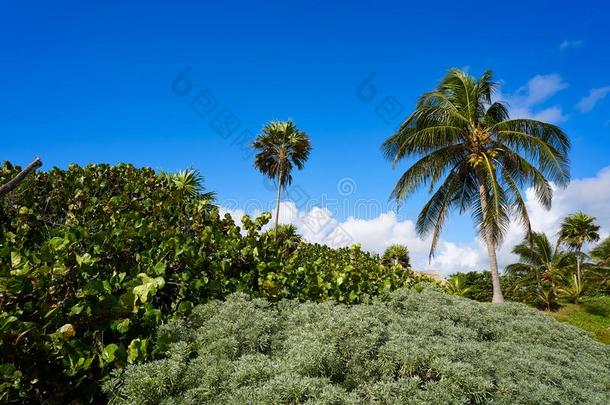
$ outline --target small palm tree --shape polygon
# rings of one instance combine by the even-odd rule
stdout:
[[[559,296],[563,298],[568,299],[573,303],[578,304],[581,300],[583,292],[585,287],[583,282],[576,274],[572,274],[572,277],[567,278],[567,279],[563,286],[559,287],[558,290]]]
[[[560,249],[558,245],[553,246],[545,234],[533,232],[531,236],[513,248],[513,252],[519,256],[519,262],[508,265],[506,268],[508,275],[517,280],[516,285],[520,286],[536,284],[537,291],[540,293],[544,290],[543,284],[549,283],[553,289],[557,282],[574,263],[574,259],[573,255]]]
[[[192,168],[179,171],[178,173],[173,173],[161,172],[161,175],[168,181],[171,186],[176,188],[180,192],[190,198],[194,198],[214,202],[216,195],[214,192],[206,192],[203,185],[204,181],[204,178],[198,170]]]
[[[600,228],[595,222],[596,218],[588,215],[582,212],[577,212],[566,217],[562,223],[559,233],[560,241],[576,253],[576,277],[579,284],[581,280],[582,247],[586,243],[593,242],[597,242],[600,237],[598,232]]]
[[[382,262],[387,266],[394,266],[399,265],[405,269],[410,269],[410,261],[408,248],[404,245],[397,244],[393,244],[388,247],[385,251],[382,257]]]
[[[418,233],[422,236],[432,234],[430,257],[434,254],[441,230],[450,211],[458,208],[459,212],[471,211],[480,235],[486,243],[490,261],[493,290],[493,302],[503,302],[495,250],[502,240],[513,214],[519,219],[527,234],[531,233],[530,220],[522,194],[522,188],[531,185],[543,206],[550,208],[553,193],[548,180],[564,187],[570,181],[567,154],[570,144],[566,135],[558,126],[530,119],[510,119],[507,106],[492,99],[496,84],[492,79],[492,71],[487,71],[478,79],[454,68],[448,73],[435,90],[421,97],[414,112],[406,119],[397,132],[384,142],[382,149],[386,157],[395,165],[403,159],[414,157],[419,158],[399,179],[391,195],[399,204],[421,187],[426,186],[434,193],[419,215],[416,224]]]
[[[262,238],[269,238],[266,240],[272,239],[278,242],[281,247],[280,251],[284,257],[289,256],[299,245],[303,240],[302,236],[297,231],[297,227],[291,224],[283,224],[262,234]]]
[[[257,150],[254,163],[255,167],[262,173],[272,179],[277,181],[277,198],[276,205],[275,230],[278,226],[281,194],[282,189],[284,189],[292,182],[292,172],[293,168],[302,169],[306,160],[307,160],[311,149],[310,139],[306,133],[299,130],[292,121],[273,121],[263,127],[262,134],[259,135],[252,145]]]

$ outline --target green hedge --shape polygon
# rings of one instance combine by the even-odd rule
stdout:
[[[93,165],[82,167],[72,165],[66,170],[54,169],[31,176],[19,189],[0,202],[0,402],[30,402],[65,403],[74,398],[85,401],[99,397],[99,381],[113,369],[157,357],[157,342],[149,338],[164,319],[187,315],[193,306],[237,291],[275,300],[286,297],[321,301],[331,299],[354,303],[386,291],[415,283],[411,273],[399,267],[384,267],[377,256],[363,252],[357,247],[336,250],[316,245],[283,243],[261,229],[270,219],[269,213],[255,220],[244,217],[240,228],[228,215],[222,219],[212,204],[177,187],[175,183],[147,168],[138,169],[130,165]],[[19,169],[6,163],[0,170],[0,184],[12,177]]]
[[[388,300],[350,306],[283,301],[275,304],[241,295],[233,295],[225,302],[212,302],[196,308],[187,320],[170,322],[159,329],[159,334],[168,344],[164,359],[128,367],[104,385],[114,404],[197,404],[201,403],[256,404],[472,404],[480,403],[513,404],[610,404],[610,347],[594,341],[582,330],[562,324],[522,304],[510,303],[503,305],[484,304],[428,289],[421,292],[411,289],[396,291]]]

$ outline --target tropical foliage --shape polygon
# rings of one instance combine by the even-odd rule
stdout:
[[[522,295],[533,294],[537,299],[533,302],[543,304],[545,308],[550,309],[554,304],[557,292],[561,289],[568,274],[575,264],[575,256],[560,249],[558,244],[553,246],[546,235],[541,233],[533,233],[531,237],[513,248],[513,253],[519,256],[520,261],[509,265],[506,269],[508,278],[513,281],[511,288],[512,293],[518,292]],[[567,284],[564,296],[568,290]]]
[[[530,119],[510,119],[507,107],[493,98],[496,87],[491,70],[477,79],[455,68],[448,73],[435,90],[421,96],[414,112],[406,119],[397,132],[385,141],[382,147],[385,156],[395,165],[404,159],[414,157],[419,159],[400,177],[391,195],[399,204],[421,187],[427,187],[434,193],[417,218],[417,232],[422,235],[432,234],[431,255],[433,254],[442,228],[450,211],[454,209],[471,212],[479,233],[486,242],[490,259],[494,303],[503,301],[495,250],[503,238],[512,215],[518,217],[527,233],[531,232],[529,217],[521,190],[526,186],[531,186],[541,204],[548,209],[551,205],[552,191],[549,180],[562,187],[569,181],[567,154],[570,144],[566,135],[558,126]]]
[[[355,303],[396,288],[415,284],[420,280],[401,269],[385,267],[379,257],[362,251],[358,246],[338,250],[303,243],[290,227],[280,227],[276,233],[261,231],[270,218],[268,212],[256,220],[245,216],[240,226],[227,214],[222,218],[203,189],[197,173],[189,171],[176,175],[158,174],[149,168],[137,169],[129,165],[92,165],[85,167],[72,165],[66,170],[54,169],[29,176],[21,186],[0,202],[0,402],[67,403],[76,397],[85,402],[99,395],[99,381],[112,369],[156,357],[160,342],[150,338],[157,326],[167,319],[187,315],[194,305],[238,291],[270,299],[335,300]],[[0,183],[15,176],[19,169],[6,165],[0,168]]]
[[[466,280],[463,274],[455,274],[448,279],[445,287],[447,291],[451,294],[463,297],[465,297],[474,289],[471,287],[466,287]]]
[[[250,300],[245,295],[232,295],[224,302],[212,302],[195,309],[187,320],[172,321],[160,328],[159,335],[169,342],[163,359],[130,367],[118,374],[104,386],[113,404],[157,403],[186,404],[204,403],[253,404],[536,404],[606,404],[610,402],[610,347],[591,340],[583,330],[564,325],[522,304],[508,303],[501,306],[474,302],[427,289],[419,293],[412,289],[395,291],[389,299],[351,306],[283,301],[274,305],[262,299]]]

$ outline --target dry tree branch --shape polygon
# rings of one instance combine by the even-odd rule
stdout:
[[[0,187],[0,197],[5,195],[17,187],[30,173],[34,171],[38,168],[42,166],[42,162],[40,158],[36,157],[31,163],[20,172],[12,179],[8,182]]]

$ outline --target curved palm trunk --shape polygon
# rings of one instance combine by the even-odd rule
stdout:
[[[500,277],[498,270],[496,253],[494,244],[488,233],[484,230],[483,234],[487,247],[488,253],[490,260],[490,267],[491,271],[493,292],[492,303],[504,303],[504,298],[501,289]],[[481,207],[484,217],[487,210],[487,193],[485,187],[486,186],[479,175],[479,190]]]

